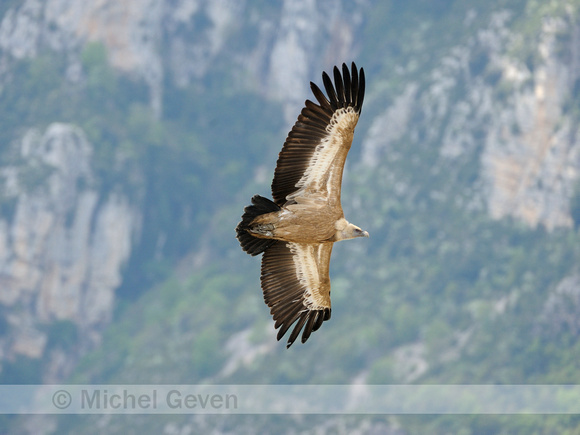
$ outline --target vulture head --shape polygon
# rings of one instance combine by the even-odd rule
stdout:
[[[351,239],[359,237],[369,237],[369,233],[363,230],[359,227],[347,221],[343,218],[336,223],[337,231],[335,237],[335,241]]]

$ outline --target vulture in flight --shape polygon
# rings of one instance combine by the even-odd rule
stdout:
[[[369,237],[368,233],[345,219],[341,205],[341,186],[343,169],[363,103],[365,84],[364,70],[352,63],[350,71],[346,64],[342,64],[342,73],[336,65],[333,70],[334,86],[329,75],[323,72],[322,77],[328,99],[317,85],[311,82],[310,87],[319,104],[307,100],[279,155],[271,188],[273,201],[258,195],[252,196],[251,205],[245,207],[241,222],[236,226],[237,237],[243,250],[253,256],[263,253],[261,269],[261,284],[265,302],[271,309],[279,341],[296,321],[287,343],[289,348],[304,328],[301,339],[303,344],[331,315],[329,264],[334,242],[359,237]]]

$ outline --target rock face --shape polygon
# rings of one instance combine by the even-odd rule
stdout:
[[[493,15],[487,28],[476,33],[467,44],[455,47],[432,71],[428,86],[418,92],[416,84],[408,83],[385,112],[374,121],[364,142],[363,164],[369,167],[397,158],[390,149],[393,142],[401,140],[424,143],[439,147],[441,160],[433,163],[432,167],[451,172],[464,164],[463,158],[481,152],[478,180],[467,195],[472,203],[482,203],[494,219],[513,217],[533,227],[540,225],[550,230],[559,227],[571,227],[570,202],[580,171],[580,145],[577,115],[565,112],[575,88],[580,72],[578,65],[579,28],[561,19],[545,19],[538,34],[540,43],[534,65],[530,66],[514,53],[514,48],[523,36],[513,33],[508,24],[511,14],[503,12]],[[426,132],[422,137],[415,133],[419,130]]]
[[[185,86],[205,76],[216,61],[226,58],[238,69],[245,81],[238,86],[254,86],[280,99],[287,107],[288,121],[294,121],[297,106],[303,103],[307,90],[304,84],[323,67],[352,58],[355,50],[353,35],[362,22],[363,2],[356,7],[340,0],[317,2],[310,0],[285,1],[282,10],[276,7],[276,15],[260,16],[263,12],[246,3],[233,0],[122,0],[85,1],[73,0],[26,0],[8,11],[0,22],[0,47],[8,56],[18,59],[35,57],[43,49],[66,53],[73,68],[78,62],[78,55],[87,42],[100,42],[106,46],[110,64],[120,70],[144,80],[149,85],[151,106],[158,115],[161,111],[164,77],[168,76],[179,86]],[[242,50],[230,48],[239,31],[256,33],[256,44]],[[241,23],[239,17],[247,17],[248,29],[240,29]]]
[[[8,359],[18,354],[37,359],[43,354],[47,341],[46,326],[56,320],[69,321],[77,325],[84,347],[91,347],[97,344],[103,327],[110,322],[114,299],[114,292],[121,282],[121,269],[131,251],[131,242],[139,230],[140,214],[121,193],[111,193],[107,196],[98,193],[91,165],[92,147],[81,130],[72,125],[54,123],[43,132],[32,129],[28,131],[17,145],[13,156],[14,164],[2,168],[5,197],[2,201],[12,207],[11,217],[4,214],[0,222],[0,304],[8,310],[8,334],[0,339],[1,353]]]
[[[144,79],[150,85],[152,106],[159,108],[161,95],[162,68],[159,54],[155,47],[162,37],[160,23],[163,18],[162,8],[163,4],[160,0],[140,1],[104,2],[96,1],[25,0],[21,6],[8,10],[0,25],[0,47],[12,56],[18,59],[35,57],[39,51],[47,48],[54,51],[73,54],[71,61],[86,42],[100,41],[107,47],[111,64],[122,71],[135,74]]]
[[[311,0],[303,0],[299,1],[285,0],[279,25],[273,43],[268,72],[270,93],[285,102],[285,117],[288,122],[293,122],[303,104],[306,93],[304,85],[314,76],[318,79],[321,68],[340,63],[352,57],[355,51],[353,35],[362,21],[361,13],[364,8],[359,8],[357,13],[349,14],[345,9],[347,4],[337,0],[329,2],[318,2]],[[326,46],[321,46],[320,41],[330,41]]]
[[[553,19],[543,22],[539,48],[540,60],[532,72],[522,64],[515,63],[506,57],[502,59],[501,69],[505,82],[516,91],[509,98],[508,105],[502,108],[496,107],[497,113],[493,119],[482,160],[482,176],[488,187],[488,204],[490,214],[495,218],[514,216],[534,227],[540,224],[549,229],[572,226],[569,204],[580,168],[580,142],[576,139],[578,127],[572,118],[564,114],[563,109],[572,92],[578,71],[573,71],[570,65],[558,58],[557,33],[566,30],[562,21]]]

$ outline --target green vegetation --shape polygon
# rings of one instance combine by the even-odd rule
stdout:
[[[77,324],[69,320],[57,320],[48,325],[47,330],[47,348],[49,349],[58,348],[67,351],[71,351],[78,342],[79,337]]]
[[[570,207],[571,215],[576,229],[580,228],[580,183],[577,183],[574,193],[571,200]]]
[[[10,327],[10,326],[6,318],[6,314],[5,310],[0,310],[0,335],[4,335],[9,331]]]
[[[12,384],[16,385],[21,384],[38,384],[42,383],[41,374],[42,361],[38,359],[20,355],[13,360],[4,362],[2,365],[2,370],[0,373],[0,385]]]

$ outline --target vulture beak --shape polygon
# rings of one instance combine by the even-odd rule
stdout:
[[[367,231],[363,231],[363,230],[357,228],[355,232],[355,237],[369,237],[369,233]]]

